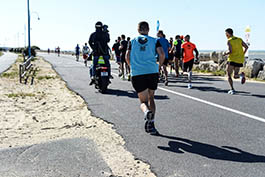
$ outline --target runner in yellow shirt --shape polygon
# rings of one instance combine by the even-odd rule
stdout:
[[[244,84],[246,80],[245,78],[245,74],[243,72],[240,74],[239,75],[240,67],[243,67],[243,65],[245,58],[245,53],[247,52],[248,48],[247,44],[240,38],[233,36],[233,30],[230,28],[229,28],[225,30],[226,34],[226,36],[228,39],[227,46],[228,44],[228,51],[225,52],[224,55],[228,55],[227,70],[228,77],[228,81],[230,85],[231,89],[228,93],[231,94],[235,94],[235,90],[233,86],[232,74],[234,71],[234,78],[236,79],[240,78],[241,79],[241,83]],[[243,49],[244,47],[244,51]]]

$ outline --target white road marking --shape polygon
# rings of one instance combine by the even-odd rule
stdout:
[[[158,87],[158,89],[174,94],[180,96],[199,102],[209,105],[222,109],[228,111],[244,116],[261,122],[265,123],[265,119],[260,117],[256,116],[246,113],[233,109],[227,107],[214,103],[204,100],[194,97],[187,95],[177,92],[164,88],[160,87]]]

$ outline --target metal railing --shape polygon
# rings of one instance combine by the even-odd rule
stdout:
[[[34,77],[36,70],[37,69],[33,69],[33,64],[31,62],[33,58],[34,57],[28,57],[30,58],[26,59],[27,60],[23,62],[25,63],[20,64],[19,67],[19,79],[21,84],[24,78],[24,84],[27,84],[27,81],[31,74],[32,72],[31,86],[33,83]]]

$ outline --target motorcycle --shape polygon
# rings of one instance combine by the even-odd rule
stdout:
[[[109,83],[110,85],[110,80],[109,71],[108,73],[109,68],[105,65],[105,62],[102,56],[100,58],[99,56],[98,65],[96,67],[95,84],[95,88],[99,90],[99,92],[104,93],[106,93]]]

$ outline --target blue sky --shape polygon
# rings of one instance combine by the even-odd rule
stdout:
[[[229,27],[233,28],[236,36],[245,38],[245,34],[244,30],[248,24],[251,26],[251,50],[265,50],[265,0],[223,0],[219,1],[209,0],[128,0],[37,0],[30,0],[31,16],[32,22],[31,26],[32,44],[40,46],[42,49],[53,48],[59,46],[64,50],[72,50],[77,43],[82,44],[86,42],[93,31],[95,22],[101,21],[109,26],[111,41],[110,46],[119,35],[124,34],[131,37],[137,36],[137,26],[138,22],[143,20],[148,21],[151,29],[150,35],[155,37],[156,31],[156,21],[159,20],[161,25],[160,27],[168,37],[173,37],[177,34],[191,34],[191,39],[197,46],[198,50],[221,50],[226,49],[226,38],[224,34],[224,30]],[[24,46],[24,26],[27,22],[26,10],[26,0],[2,0],[0,13],[1,17],[0,38],[0,46]],[[38,22],[36,13],[34,11],[39,13],[40,20]]]

